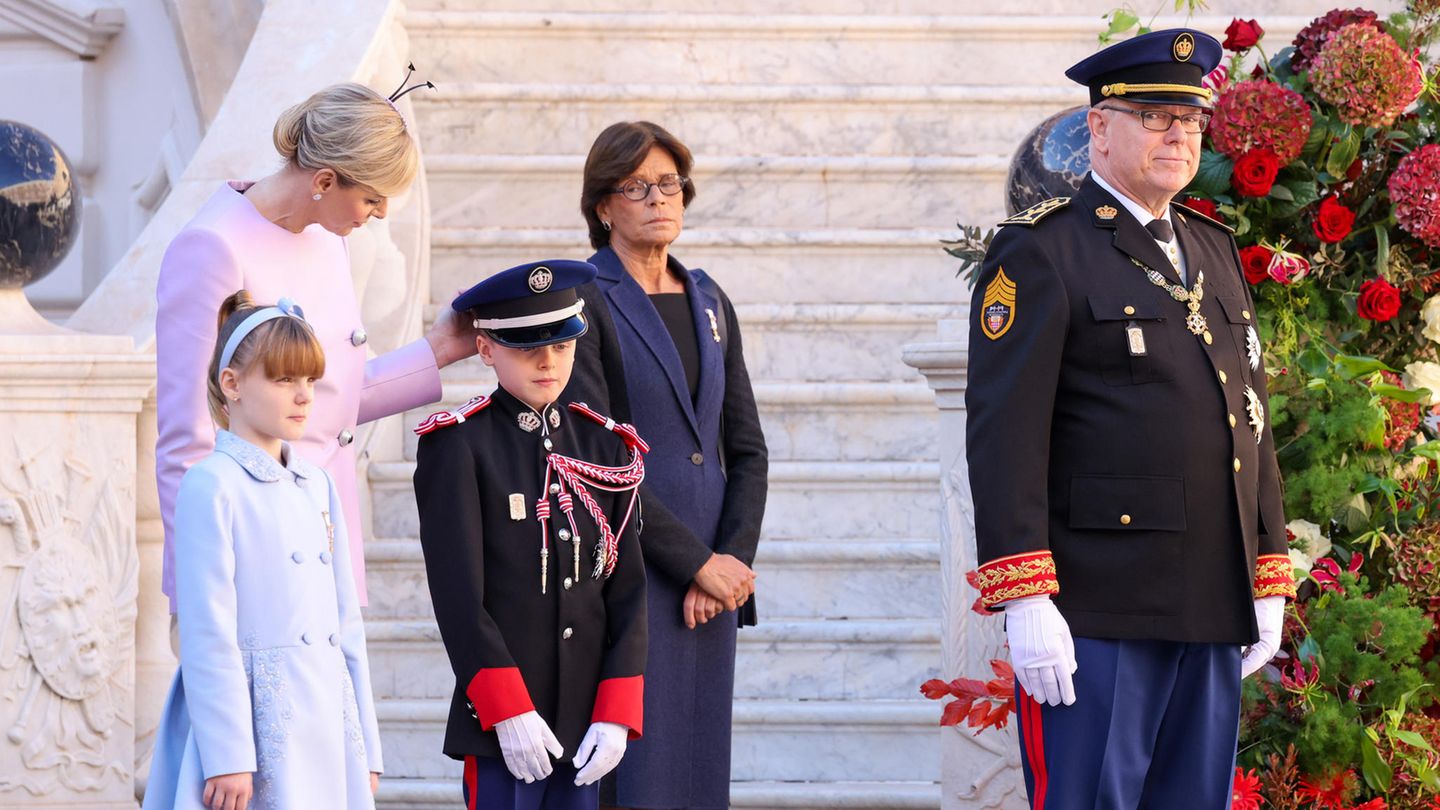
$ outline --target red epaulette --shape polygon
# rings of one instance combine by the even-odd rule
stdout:
[[[632,425],[625,423],[620,423],[593,410],[586,403],[570,403],[568,407],[572,410],[586,416],[597,423],[619,435],[628,447],[643,454],[649,451],[649,445],[639,435],[637,431]]]
[[[455,409],[436,412],[425,419],[413,430],[416,435],[424,435],[440,428],[462,423],[469,417],[482,410],[490,404],[490,398],[482,395],[473,398]]]

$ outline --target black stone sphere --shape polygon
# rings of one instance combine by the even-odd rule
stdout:
[[[19,122],[0,120],[0,288],[11,289],[23,287],[46,276],[64,259],[77,240],[81,218],[82,198],[70,163],[58,146],[40,131]]]
[[[1088,149],[1089,139],[1086,121],[1087,106],[1075,106],[1052,115],[1030,132],[1021,143],[1011,160],[1006,183],[1006,206],[1008,214],[1013,214],[1052,197],[1074,195],[1090,166]]]

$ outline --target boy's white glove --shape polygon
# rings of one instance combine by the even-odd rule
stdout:
[[[504,761],[508,769],[516,779],[529,783],[547,778],[554,769],[550,757],[559,758],[565,752],[548,725],[536,711],[532,710],[499,722],[495,726]]]
[[[1052,705],[1073,705],[1075,697],[1072,675],[1077,669],[1073,640],[1067,623],[1047,594],[1019,599],[1004,603],[1005,625],[1015,679],[1036,701]]]
[[[1245,650],[1241,663],[1241,678],[1245,678],[1259,670],[1274,657],[1278,651],[1284,622],[1285,596],[1269,596],[1254,600],[1254,607],[1260,639]]]
[[[594,722],[589,728],[579,747],[573,763],[578,770],[575,780],[577,787],[591,784],[602,778],[616,767],[624,755],[628,741],[629,729],[622,725],[608,722]]]

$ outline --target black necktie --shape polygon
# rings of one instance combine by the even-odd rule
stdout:
[[[1169,243],[1174,240],[1174,232],[1171,223],[1163,219],[1154,219],[1144,226],[1156,240],[1162,242]]]

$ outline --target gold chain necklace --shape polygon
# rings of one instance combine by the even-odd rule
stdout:
[[[1199,312],[1204,293],[1203,288],[1204,280],[1203,271],[1197,272],[1196,281],[1193,290],[1186,290],[1182,285],[1169,282],[1158,272],[1131,256],[1132,263],[1142,270],[1151,282],[1169,294],[1171,298],[1186,305],[1188,312],[1185,322],[1187,328],[1192,334],[1202,338],[1208,345],[1214,341],[1208,330],[1208,320]]]

